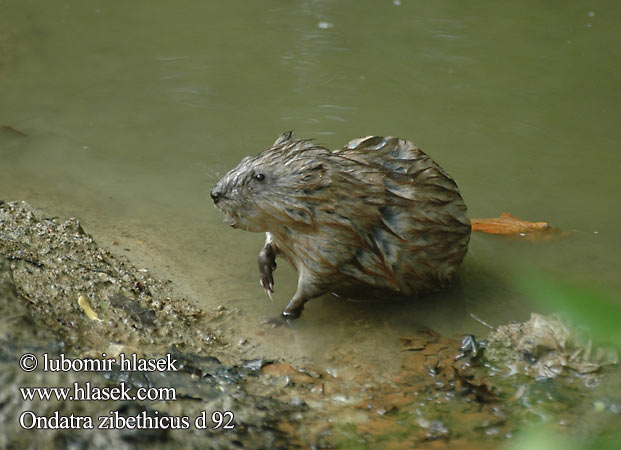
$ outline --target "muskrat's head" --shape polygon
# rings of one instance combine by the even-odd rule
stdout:
[[[280,136],[271,148],[253,157],[246,157],[238,165],[218,181],[210,193],[215,205],[225,216],[225,222],[234,227],[256,232],[267,231],[278,226],[306,226],[313,225],[313,211],[309,207],[316,197],[316,192],[330,183],[324,176],[326,172],[324,165],[329,163],[331,152],[306,140],[294,140],[290,131]]]

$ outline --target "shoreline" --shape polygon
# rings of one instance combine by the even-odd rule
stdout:
[[[153,423],[146,418],[167,416],[180,427],[156,426],[150,448],[202,448],[207,440],[215,448],[229,448],[237,442],[252,448],[336,447],[364,442],[371,446],[405,436],[410,444],[422,448],[443,443],[439,448],[496,448],[509,440],[523,420],[524,408],[520,396],[544,400],[543,407],[554,411],[561,402],[549,392],[583,392],[585,382],[579,377],[560,379],[541,392],[528,387],[537,385],[535,378],[523,385],[481,361],[476,344],[440,334],[428,327],[416,327],[394,344],[393,362],[398,368],[394,374],[346,351],[326,356],[335,364],[325,367],[303,364],[273,355],[259,344],[239,341],[236,345],[214,330],[226,329],[226,320],[236,320],[240,313],[226,307],[206,308],[177,294],[174,281],[161,279],[136,256],[119,245],[114,253],[99,246],[76,219],[61,220],[22,202],[0,202],[0,284],[1,304],[0,365],[6,381],[0,395],[13,399],[0,412],[13,417],[23,416],[26,403],[30,412],[28,428],[45,427],[48,431],[36,434],[15,422],[0,439],[0,446],[27,444],[34,439],[41,445],[54,448],[61,439],[93,441],[102,428],[72,426],[89,422],[87,418],[125,417],[123,424]],[[36,370],[20,364],[25,355],[31,360],[90,358],[114,358],[106,372]],[[26,386],[59,390],[78,397],[59,403],[45,399],[21,403],[14,394]],[[121,426],[106,431],[108,441],[120,448],[141,448],[127,441],[144,442],[146,429]],[[523,353],[515,344],[502,345],[497,367],[522,363]],[[262,338],[274,341],[306,331],[302,329],[266,329]],[[136,372],[120,366],[117,362],[124,359],[146,362]],[[580,420],[585,397],[567,417],[567,424]],[[210,418],[212,427],[232,426],[236,432],[204,433]],[[497,340],[502,343],[518,333],[509,328]],[[164,361],[151,372],[146,361]],[[602,377],[607,392],[613,377]],[[90,401],[75,399],[88,391]],[[598,370],[589,362],[580,369]],[[584,426],[575,428],[575,433],[585,433]]]

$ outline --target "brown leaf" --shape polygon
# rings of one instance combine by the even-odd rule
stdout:
[[[404,344],[402,350],[407,351],[418,351],[422,350],[429,344],[429,340],[421,337],[414,337],[407,336],[398,339]]]
[[[307,384],[311,384],[317,381],[310,376],[301,372],[290,365],[286,363],[273,363],[267,365],[262,368],[262,372],[265,374],[275,376],[288,376],[291,380],[297,384],[302,385]]]
[[[456,378],[464,391],[472,393],[477,401],[483,403],[495,402],[498,401],[498,397],[490,390],[484,379],[478,377],[473,374],[469,374],[463,373],[458,367],[453,367]]]
[[[536,240],[562,236],[568,234],[556,228],[550,226],[548,222],[534,222],[523,220],[516,216],[507,212],[503,212],[498,218],[480,219],[471,219],[472,230],[492,234],[496,234],[508,236],[519,236],[531,238]]]

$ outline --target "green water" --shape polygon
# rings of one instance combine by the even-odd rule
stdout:
[[[221,304],[238,313],[221,327],[232,342],[251,336],[249,355],[270,355],[322,366],[327,354],[348,355],[391,367],[398,338],[422,324],[450,333],[486,331],[468,315],[474,313],[493,324],[526,319],[533,308],[513,286],[510,272],[528,267],[551,272],[563,279],[585,281],[619,291],[620,207],[621,129],[621,9],[617,1],[557,2],[361,1],[170,1],[0,0],[0,124],[25,133],[0,128],[0,199],[23,199],[59,214],[77,216],[103,246],[131,257],[163,278],[174,279],[176,287],[209,311]],[[423,302],[382,305],[339,301],[326,297],[310,301],[302,318],[291,329],[262,331],[261,319],[278,314],[295,290],[296,276],[283,260],[276,274],[276,300],[271,304],[259,287],[256,257],[264,237],[228,228],[208,197],[211,186],[244,156],[264,150],[281,132],[293,129],[298,137],[313,138],[333,149],[362,134],[394,135],[412,140],[439,162],[457,181],[473,217],[493,217],[506,210],[530,220],[544,220],[573,233],[565,239],[535,244],[475,235],[461,274],[462,291]]]

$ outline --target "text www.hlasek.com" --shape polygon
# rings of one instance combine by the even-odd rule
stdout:
[[[129,401],[138,400],[142,401],[146,400],[153,401],[172,401],[176,400],[176,392],[174,388],[146,388],[142,387],[137,389],[134,395],[131,394],[131,387],[122,382],[119,386],[111,387],[104,387],[92,386],[90,382],[86,382],[82,388],[78,382],[74,382],[72,387],[20,387],[19,389],[24,401],[39,399],[44,401],[55,400],[62,401],[66,400],[75,401],[97,401],[114,400]]]

